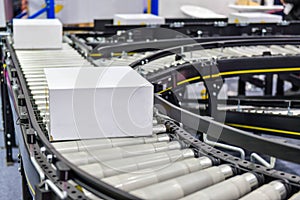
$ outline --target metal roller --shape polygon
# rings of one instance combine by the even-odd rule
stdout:
[[[52,62],[56,62],[63,61],[61,62],[68,61],[65,58],[76,60],[83,59],[78,55],[70,55],[64,54],[66,55],[59,55],[63,57],[59,57],[56,53],[49,53],[49,55],[46,55],[45,52],[40,52],[41,55],[40,56],[36,55],[35,57],[32,57],[31,54],[26,54],[28,55],[22,54],[18,52],[18,54],[22,56],[21,58],[18,58],[24,62],[24,63],[34,61],[38,63],[42,63],[43,61]],[[53,58],[54,56],[58,56],[54,59]]]
[[[254,174],[250,173],[244,173],[246,174],[236,176],[227,180],[212,186],[200,191],[185,197],[180,200],[200,200],[198,199],[205,200],[229,200],[236,199],[240,198],[251,191],[254,187],[258,186],[258,180],[256,176]]]
[[[36,71],[31,71],[27,72],[29,71],[25,71],[22,73],[26,76],[27,75],[44,75],[44,72]]]
[[[117,138],[111,139],[107,138],[103,139],[85,140],[75,141],[62,142],[58,142],[52,143],[56,150],[62,153],[75,152],[89,150],[103,149],[108,148],[138,144],[143,144],[168,141],[170,140],[169,136],[166,134],[162,134],[160,135],[154,135],[151,137],[129,138]]]
[[[232,168],[228,165],[222,165],[217,167],[213,167],[176,178],[156,184],[130,192],[132,194],[140,198],[145,199],[177,199],[185,196],[204,188],[222,181],[229,177],[233,175]]]
[[[94,150],[88,151],[63,154],[65,158],[66,158],[71,162],[74,164],[79,165],[83,165],[106,161],[109,160],[114,160],[119,159],[136,156],[154,153],[157,152],[161,152],[170,150],[181,149],[181,144],[178,142],[161,142],[159,143],[155,143],[136,145],[120,147],[108,148],[109,149]]]
[[[49,96],[47,95],[36,95],[31,97],[35,100],[44,100],[49,99]]]
[[[160,168],[165,167],[164,165],[188,158],[195,157],[193,150],[189,149],[184,150],[174,150],[170,151],[151,154],[146,155],[127,158],[123,159],[107,161],[106,162],[98,163],[88,165],[78,166],[83,170],[89,173],[98,178],[102,178],[116,175],[118,174],[131,172],[147,168],[156,167]]]
[[[290,196],[289,200],[300,200],[300,190],[299,192],[295,194],[291,197]]]
[[[295,52],[287,48],[284,48],[284,46],[275,45],[271,45],[270,47],[271,49],[275,49],[278,53],[285,54],[295,54]]]
[[[43,100],[37,100],[36,99],[35,104],[39,106],[40,105],[49,105],[49,101]]]
[[[164,124],[161,124],[153,126],[153,134],[164,133],[168,132],[167,131],[166,126]]]
[[[296,47],[298,46],[292,45],[285,45],[284,48],[292,51],[296,54],[298,53],[299,55],[300,51],[300,48]]]
[[[60,67],[62,67],[68,65],[68,64],[73,65],[85,64],[90,65],[88,62],[80,58],[76,59],[78,58],[73,59],[71,58],[64,58],[64,60],[58,60],[55,62],[54,62],[49,59],[45,59],[41,61],[30,60],[21,62],[22,66],[21,67],[23,71],[29,71],[51,67],[55,66]],[[51,59],[55,59],[55,55],[54,58]],[[68,60],[69,59],[71,60]]]
[[[34,95],[44,95],[48,92],[44,90],[37,90],[35,91],[31,91],[31,94]]]
[[[28,83],[39,82],[47,82],[46,78],[28,78],[26,79]]]
[[[42,81],[36,82],[27,81],[27,85],[30,86],[48,86],[47,82],[46,81]]]
[[[184,52],[185,60],[193,60],[198,58],[203,60],[204,59],[210,59],[213,57],[219,58],[222,57],[230,58],[235,57],[244,57],[261,56],[264,52],[269,51],[273,54],[280,55],[287,55],[285,54],[294,55],[299,54],[300,50],[296,45],[284,45],[286,46],[276,45],[267,46],[261,45],[255,46],[244,46],[228,47],[220,48],[204,49],[191,52]],[[157,72],[159,70],[168,68],[177,64],[174,63],[174,58],[167,56],[146,64],[142,66],[142,74],[147,75],[151,73]],[[122,63],[121,61],[125,62],[126,58],[114,58],[116,63],[118,63],[118,60]]]
[[[24,78],[29,79],[35,79],[42,78],[46,79],[46,75],[44,74],[37,75],[31,74],[29,74],[24,76],[26,77]]]
[[[45,63],[42,65],[38,65],[30,64],[31,68],[27,68],[24,66],[22,66],[22,70],[24,74],[39,73],[43,73],[45,68],[57,68],[74,67],[88,67],[88,64],[85,62],[81,61],[73,62],[75,61],[71,62],[63,64],[64,63],[56,64]]]
[[[287,196],[287,190],[285,186],[282,182],[278,181],[274,181],[270,183],[265,185],[264,185],[245,196],[240,199],[241,200],[281,200],[286,198]]]
[[[201,157],[199,158],[192,158],[183,160],[173,163],[165,168],[157,169],[152,168],[133,172],[110,177],[101,180],[115,187],[126,191],[130,191],[134,190],[164,181],[173,178],[177,177],[197,171],[213,166],[212,160],[207,157]]]
[[[47,91],[48,90],[48,86],[30,86],[28,87],[32,90],[39,90],[37,91],[42,90]]]
[[[54,59],[52,58],[56,55],[52,55],[46,56],[47,55],[37,58],[33,58],[29,57],[26,59],[19,59],[22,60],[22,64],[26,64],[30,63],[30,64],[34,62],[35,63],[39,64],[50,63],[58,63],[63,62],[61,63],[67,62],[71,62],[70,60],[66,60],[65,58],[72,59],[72,61],[81,60],[83,59],[79,56],[70,56],[58,57]]]

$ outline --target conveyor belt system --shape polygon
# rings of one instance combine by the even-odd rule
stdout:
[[[300,190],[300,177],[261,166],[223,152],[204,143],[192,136],[173,122],[181,117],[176,114],[179,110],[156,96],[157,103],[167,108],[167,113],[171,118],[155,113],[153,137],[85,140],[58,142],[49,143],[44,137],[45,133],[35,126],[35,121],[39,121],[39,125],[47,127],[49,120],[47,85],[43,69],[49,67],[81,67],[92,66],[73,49],[65,43],[62,50],[14,50],[10,47],[12,56],[18,59],[18,63],[13,63],[12,69],[20,67],[17,71],[19,83],[24,78],[25,85],[20,86],[24,93],[30,95],[24,97],[29,115],[29,124],[25,120],[21,123],[29,150],[38,164],[33,167],[42,174],[40,170],[44,170],[47,181],[32,183],[28,182],[33,193],[38,199],[49,194],[49,186],[59,198],[69,197],[73,199],[100,199],[117,198],[133,199],[137,198],[146,199],[235,199],[257,199],[257,195],[264,199],[286,199]],[[218,123],[209,118],[200,116],[201,133],[206,132],[208,126],[224,128],[224,134],[233,133],[233,137],[240,133],[250,138],[248,146],[255,141],[259,141],[260,137],[253,137],[249,134]],[[181,65],[189,61],[174,61],[174,54],[142,66],[152,70],[142,72],[146,75],[153,73],[160,72],[176,65]],[[244,57],[249,51],[253,53],[253,49],[249,47],[233,47],[229,49],[201,50],[197,56],[209,55],[233,57],[239,56]],[[114,58],[102,61],[116,65],[126,65],[151,54],[124,55],[121,59]],[[295,55],[285,46],[261,46],[258,56],[267,49],[277,54],[279,48],[284,48],[286,53]],[[296,147],[273,142],[263,141],[268,144],[291,151],[291,157],[296,155]],[[192,124],[195,116],[191,113],[185,112],[180,113],[190,117],[186,125]],[[71,185],[76,186],[77,190],[69,191]],[[30,115],[32,105],[34,116]],[[45,150],[38,150],[41,146]],[[299,49],[298,45],[292,47]],[[38,141],[33,141],[36,136]],[[187,53],[186,58],[191,54]],[[52,176],[55,170],[56,175]]]
[[[241,173],[230,164],[223,164],[221,165],[209,156],[204,156],[196,157],[193,150],[185,147],[182,142],[176,141],[170,142],[171,137],[164,133],[148,138],[122,139],[112,139],[86,140],[67,142],[58,142],[53,144],[56,149],[63,154],[63,156],[83,170],[106,183],[143,199],[197,199],[201,198],[210,199],[237,199],[243,197],[246,199],[255,199],[259,195],[263,194],[263,199],[286,199],[290,189],[284,182],[278,180],[262,185],[264,181],[261,175],[254,172]],[[87,192],[88,197],[92,199],[99,199],[93,195]]]
[[[170,58],[168,63],[162,62],[159,59],[148,64],[147,63],[143,65],[142,70],[144,71],[144,75],[146,76],[159,71],[160,70],[164,70],[168,68],[189,62],[193,63],[198,62],[202,62],[209,61],[213,59],[217,61],[221,60],[225,60],[243,58],[254,58],[261,57],[268,53],[273,56],[300,56],[300,45],[269,45],[271,46],[263,45],[258,45],[254,46],[249,46],[227,47],[217,48],[198,50],[190,52],[183,52],[182,56],[183,60],[174,63],[174,56],[167,56],[160,59],[165,59]],[[220,72],[219,76],[227,76],[233,74],[243,74],[243,71],[238,72],[237,70],[230,72]],[[245,72],[246,74],[253,73],[259,73],[259,71],[250,70]],[[300,70],[296,69],[295,71]]]
[[[277,108],[277,106],[272,104],[267,105],[263,103],[259,107],[259,103],[253,104],[253,108],[243,109],[236,100],[236,109],[227,108],[222,110],[228,112],[228,123],[236,127],[250,130],[256,132],[276,133],[290,137],[297,137],[300,133],[297,124],[299,109],[292,106],[294,104],[291,100],[291,106],[284,102],[289,102],[289,97],[284,95],[283,88],[283,81],[287,81],[298,86],[299,78],[296,77],[300,70],[299,65],[300,60],[299,51],[299,43],[294,39],[285,41],[265,39],[267,40],[251,40],[211,42],[172,48],[154,53],[131,64],[149,80],[154,83],[161,86],[157,92],[164,95],[167,99],[178,99],[172,103],[183,105],[187,105],[190,100],[183,98],[186,85],[203,81],[210,94],[210,100],[201,99],[194,101],[196,104],[196,108],[204,108],[199,103],[207,104],[209,108],[216,108],[218,105],[211,105],[211,99],[217,97],[217,94],[222,86],[222,81],[228,77],[237,77],[244,82],[248,81],[261,87],[265,95],[278,100],[282,99],[285,108]],[[263,122],[260,120],[253,120],[257,115],[261,120],[264,116],[271,126],[266,126],[262,124],[247,124],[250,122]],[[276,96],[272,97],[273,80],[277,80],[276,92]],[[240,95],[245,99],[245,85],[238,87],[238,92],[243,91]],[[249,115],[254,114],[253,119],[247,118],[242,122],[244,112]],[[122,64],[126,58],[114,58],[115,63]],[[260,80],[252,75],[263,74],[265,80]],[[283,130],[282,124],[288,124],[287,130]],[[251,106],[251,100],[247,105]],[[192,109],[198,112],[200,109]],[[240,96],[234,98],[239,100]],[[214,102],[219,102],[216,98]]]

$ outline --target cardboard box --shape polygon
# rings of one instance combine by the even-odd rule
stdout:
[[[153,85],[137,73],[136,71],[129,67],[84,67],[80,68],[73,68],[45,69],[49,90],[50,124],[50,134],[54,140],[65,140],[122,137],[126,137],[131,136],[135,137],[152,135],[153,103]]]
[[[57,19],[13,19],[13,30],[14,48],[17,49],[58,49],[62,48],[62,26],[61,22]]]
[[[165,23],[165,19],[162,17],[157,16],[152,14],[115,14],[114,17],[114,25],[144,25],[159,24],[163,24]]]
[[[255,13],[250,12],[247,12],[243,13],[231,13],[229,16],[229,20],[228,18],[229,23],[278,23],[282,21],[282,16],[278,15],[269,14],[265,13],[259,13],[253,12]]]

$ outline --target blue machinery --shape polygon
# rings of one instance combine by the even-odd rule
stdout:
[[[45,0],[46,5],[44,5],[46,6],[32,15],[27,18],[32,19],[37,17],[45,12],[47,13],[47,18],[50,19],[56,18],[55,17],[55,0]]]
[[[50,19],[54,19],[55,17],[55,0],[45,0],[45,7],[38,11],[32,15],[27,18],[29,19],[33,19],[37,17],[46,12],[47,14],[47,18]],[[20,14],[15,17],[17,18],[21,18],[26,15],[27,15],[27,12],[24,12],[20,13]]]
[[[55,0],[45,0],[45,7],[38,11],[32,15],[27,18],[32,19],[37,17],[46,12],[47,13],[47,17],[48,19],[52,19],[55,18]],[[148,6],[147,13],[151,13],[155,15],[158,15],[159,13],[158,6],[159,8],[159,0],[148,0]],[[19,14],[16,18],[21,18],[27,14],[23,12],[24,13]]]
[[[148,0],[148,9],[147,13],[157,15],[159,14],[158,8],[159,6],[159,0]]]

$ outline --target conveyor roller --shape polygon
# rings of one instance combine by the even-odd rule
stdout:
[[[176,178],[171,180],[155,184],[147,187],[132,191],[131,193],[143,199],[177,199],[198,191],[199,190],[205,188],[209,186],[225,180],[227,178],[233,175],[233,172],[230,166],[226,165],[222,165],[217,167],[213,167]],[[159,190],[161,192],[155,192]],[[200,199],[202,198],[197,198]]]
[[[240,199],[243,200],[281,200],[286,198],[287,196],[287,190],[285,186],[282,182],[278,181],[274,181],[270,183],[265,185],[255,190],[242,198]]]
[[[184,200],[192,200],[196,199],[207,200],[219,200],[221,199],[226,200],[237,199],[248,193],[259,184],[257,177],[254,174],[250,173],[246,173],[242,175],[238,175],[234,177],[222,182],[190,195],[184,198],[181,199]]]
[[[92,150],[108,148],[124,146],[139,144],[143,144],[159,142],[169,141],[170,139],[168,135],[164,134],[160,135],[155,135],[151,137],[129,138],[119,138],[111,139],[107,138],[103,139],[89,140],[71,141],[67,142],[56,142],[51,144],[55,147],[56,151],[57,150],[61,153],[75,152],[88,150]]]
[[[119,147],[110,148],[106,149],[89,151],[79,152],[74,153],[64,154],[64,157],[71,161],[73,163],[77,165],[81,165],[90,164],[98,162],[104,162],[104,161],[120,159],[130,157],[141,155],[149,154],[157,152],[163,152],[163,151],[179,149],[181,148],[181,146],[179,142],[169,142],[171,143],[164,142],[160,142],[162,143],[154,143],[138,145]]]
[[[83,170],[89,173],[98,178],[108,177],[122,173],[126,173],[131,172],[142,169],[153,167],[161,168],[166,166],[171,163],[188,158],[194,157],[194,152],[190,149],[186,149],[184,150],[174,150],[170,151],[151,154],[146,155],[127,158],[119,160],[114,160],[98,163],[86,165],[78,166]]]
[[[133,172],[131,173],[127,173],[106,178],[101,180],[115,187],[127,191],[129,191],[148,186],[149,185],[161,182],[169,179],[174,178],[190,173],[207,168],[212,166],[212,162],[209,158],[205,157],[201,157],[199,158],[191,158],[180,161],[175,162],[165,168],[159,169],[152,168]]]

